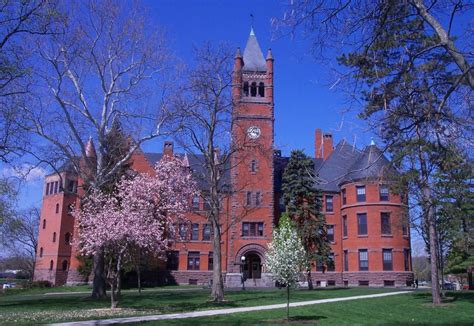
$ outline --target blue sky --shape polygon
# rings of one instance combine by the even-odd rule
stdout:
[[[304,149],[308,155],[314,155],[314,129],[319,128],[332,133],[336,144],[344,138],[361,148],[370,143],[372,133],[367,131],[365,123],[355,117],[355,112],[341,114],[347,108],[345,95],[338,88],[330,89],[333,83],[332,70],[337,67],[334,62],[319,63],[310,53],[308,43],[300,38],[293,40],[289,37],[276,37],[270,21],[274,17],[282,17],[286,8],[284,0],[275,1],[252,0],[238,1],[198,0],[181,1],[165,0],[161,1],[144,0],[152,21],[157,27],[165,30],[170,50],[178,57],[186,63],[192,62],[193,46],[198,46],[208,41],[215,44],[225,43],[234,48],[241,47],[243,52],[250,31],[251,21],[250,14],[254,15],[253,26],[258,40],[264,54],[271,47],[275,61],[275,146],[287,154],[293,149]],[[41,194],[44,180],[39,177],[42,171],[36,171],[37,177],[29,179],[22,184],[19,204],[20,208],[27,208],[33,206],[41,207]],[[158,139],[143,145],[145,151],[161,151],[163,139]]]

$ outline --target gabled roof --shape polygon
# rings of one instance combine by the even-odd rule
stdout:
[[[252,27],[244,52],[243,57],[243,61],[244,65],[243,67],[243,71],[257,71],[266,72],[266,62]]]

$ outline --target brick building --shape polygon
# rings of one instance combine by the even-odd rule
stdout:
[[[315,167],[318,177],[317,185],[323,192],[323,207],[328,227],[328,237],[331,242],[334,267],[315,266],[312,276],[316,285],[402,286],[413,279],[410,249],[410,234],[406,219],[406,208],[400,196],[390,192],[390,176],[389,163],[380,150],[372,143],[361,151],[342,140],[334,148],[332,135],[317,129],[315,133]],[[280,199],[282,174],[288,161],[274,146],[273,56],[269,49],[265,59],[252,29],[243,54],[236,52],[232,87],[233,113],[232,142],[245,143],[244,149],[234,153],[224,180],[231,190],[221,204],[222,244],[222,262],[227,286],[239,286],[242,272],[248,277],[246,286],[271,286],[273,282],[263,267],[267,243],[271,240],[272,230],[284,208]],[[56,173],[46,177],[43,198],[35,275],[35,279],[48,280],[57,285],[84,282],[78,271],[77,251],[70,243],[75,230],[73,217],[70,213],[71,204],[78,204],[78,195],[67,194],[61,190],[66,188],[72,192],[81,192],[81,181],[74,172],[72,166],[65,166],[61,173],[62,179]],[[180,235],[169,252],[167,262],[159,265],[152,273],[163,282],[171,281],[183,284],[198,284],[210,282],[212,270],[212,250],[210,226],[205,216],[207,208],[205,195],[190,199],[192,210],[188,215],[189,222],[176,225]],[[196,174],[202,173],[202,156],[173,154],[173,142],[165,142],[162,153],[145,153],[139,150],[132,156],[132,168],[139,172],[149,172],[165,153],[182,157]],[[87,154],[93,158],[94,152],[93,143],[89,140]]]

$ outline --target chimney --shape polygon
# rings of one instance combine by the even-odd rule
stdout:
[[[163,153],[164,155],[173,156],[173,151],[174,153],[173,146],[173,142],[169,141],[165,141],[164,144]]]
[[[323,156],[322,154],[323,142],[321,129],[316,129],[315,132],[315,158],[322,158]]]
[[[323,152],[324,160],[326,160],[333,151],[333,141],[332,134],[326,133],[323,136]]]

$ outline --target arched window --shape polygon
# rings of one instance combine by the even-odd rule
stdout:
[[[65,235],[65,242],[68,246],[70,244],[71,240],[71,233],[67,232]]]
[[[43,219],[43,223],[42,228],[45,229],[46,227],[46,219]]]
[[[56,204],[55,213],[58,214],[59,212],[59,204],[58,203]]]
[[[56,232],[54,232],[53,235],[53,242],[56,242]]]
[[[251,172],[254,172],[252,173],[256,172],[256,160],[252,160],[251,163]]]
[[[54,262],[52,259],[50,262],[50,268],[48,269],[53,270]]]
[[[40,248],[39,257],[43,257],[43,247]]]
[[[63,260],[62,265],[62,269],[63,271],[67,271],[68,267],[68,262],[67,260]]]
[[[260,81],[258,89],[258,93],[259,97],[265,97],[265,91],[264,84],[265,83],[261,82]]]
[[[251,97],[256,97],[257,93],[257,86],[256,82],[252,82],[250,90]]]
[[[249,84],[248,82],[244,82],[243,88],[243,92],[244,96],[248,97],[249,95]]]

